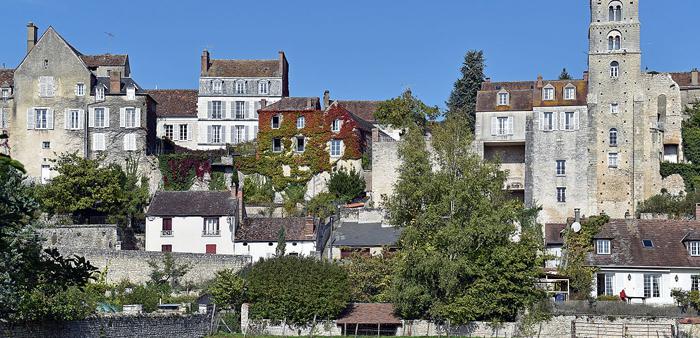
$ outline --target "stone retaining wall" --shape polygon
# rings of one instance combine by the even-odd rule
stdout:
[[[46,239],[46,246],[69,250],[81,250],[85,249],[106,250],[116,250],[120,241],[117,224],[100,224],[98,225],[70,225],[54,226],[45,228],[37,229],[40,235]]]

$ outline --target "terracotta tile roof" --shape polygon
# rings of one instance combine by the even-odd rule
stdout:
[[[342,107],[359,117],[367,121],[373,122],[376,120],[374,114],[378,106],[382,101],[378,101],[344,100],[337,100],[338,104]]]
[[[236,230],[235,239],[242,241],[254,241],[277,242],[280,227],[285,227],[285,237],[287,241],[311,241],[315,240],[314,235],[313,223],[307,224],[307,218],[301,217],[288,217],[284,218],[245,218],[242,223]]]
[[[563,245],[564,241],[561,233],[566,227],[566,223],[546,223],[545,226],[545,245]]]
[[[13,86],[13,81],[14,69],[0,69],[0,87],[9,87]]]
[[[104,54],[99,55],[79,55],[88,68],[95,68],[101,66],[125,66],[128,61],[128,55],[120,55]]]
[[[387,324],[398,325],[402,324],[401,320],[394,314],[395,309],[393,304],[383,303],[353,303],[341,315],[341,317],[335,322],[338,324]]]
[[[208,77],[282,77],[281,66],[280,68],[279,60],[237,60],[211,59],[208,71],[202,72],[201,76]]]
[[[482,84],[482,88],[477,94],[477,103],[476,112],[482,112],[505,111],[530,111],[534,107],[565,106],[583,106],[587,105],[587,81],[581,80],[551,80],[542,82],[543,87],[549,84],[555,87],[555,100],[542,101],[542,89],[537,87],[537,81],[501,82],[486,82]],[[576,96],[575,100],[563,100],[564,88],[570,84],[576,87]],[[509,94],[509,105],[505,106],[500,106],[497,104],[498,94],[501,90],[506,90]]]
[[[149,206],[147,213],[148,216],[219,216],[234,215],[236,210],[237,204],[236,200],[229,191],[157,191]]]
[[[156,117],[197,117],[197,108],[198,92],[197,90],[175,89],[170,89],[166,90],[148,90],[147,93],[157,102],[156,111]]]
[[[677,72],[675,73],[670,73],[670,74],[672,78],[681,88],[690,87],[699,87],[699,85],[693,85],[692,82],[692,72]]]
[[[259,111],[277,112],[288,111],[314,111],[321,110],[320,101],[319,97],[285,97],[278,101],[265,107],[260,109]]]
[[[635,220],[615,219],[604,225],[599,233],[594,238],[599,239],[611,239],[611,255],[598,255],[594,252],[589,254],[588,263],[593,266],[662,267],[700,267],[700,257],[691,257],[688,253],[685,241],[696,238],[700,230],[700,222],[692,220]],[[654,243],[652,248],[644,248],[642,240],[650,240]]]

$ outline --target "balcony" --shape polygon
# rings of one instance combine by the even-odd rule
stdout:
[[[172,237],[173,235],[173,231],[171,230],[162,230],[161,233],[161,237]]]
[[[202,235],[204,237],[219,237],[220,235],[220,230],[216,229],[218,230],[203,230]]]
[[[504,188],[507,190],[524,190],[525,163],[501,163],[501,170],[508,171],[508,177],[505,183],[506,187]]]

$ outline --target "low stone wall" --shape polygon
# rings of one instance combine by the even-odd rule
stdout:
[[[89,250],[60,250],[63,255],[70,255],[74,254],[83,256],[101,271],[107,268],[107,282],[114,283],[127,279],[135,283],[143,283],[149,280],[149,274],[152,270],[148,264],[148,261],[162,262],[165,253],[159,252],[128,250],[115,251]],[[251,262],[251,256],[180,253],[171,253],[178,264],[187,263],[192,267],[181,281],[185,282],[200,283],[214,278],[216,272],[225,269],[239,270]]]
[[[46,239],[46,246],[55,247],[59,249],[72,250],[94,249],[95,250],[116,250],[120,241],[117,224],[100,224],[98,225],[66,225],[54,226],[38,229],[39,234]]]
[[[121,338],[134,337],[145,338],[168,337],[181,337],[188,338],[203,337],[209,334],[211,319],[211,315],[195,315],[187,316],[166,314],[134,315],[119,315],[99,316],[78,321],[58,322],[43,322],[15,325],[11,325],[0,323],[0,336],[11,338],[33,338],[37,337],[48,338],[73,338],[100,337]]]

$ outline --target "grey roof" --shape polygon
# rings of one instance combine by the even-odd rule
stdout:
[[[269,111],[273,112],[284,111],[321,111],[320,100],[318,97],[285,97],[274,103],[260,109],[259,111]]]
[[[137,94],[142,94],[146,92],[131,78],[127,77],[121,77],[120,94],[126,93],[126,88],[129,86],[135,86]],[[107,94],[117,94],[119,93],[110,93],[110,77],[97,77],[97,84],[101,84],[105,86],[107,90],[106,91]]]
[[[157,191],[150,204],[147,212],[147,216],[163,216],[167,217],[182,216],[219,216],[234,215],[237,203],[236,200],[229,191]]]
[[[365,247],[369,247],[392,246],[396,244],[403,230],[402,228],[392,227],[382,227],[382,223],[371,223],[343,222],[335,232],[335,240],[332,246]]]

